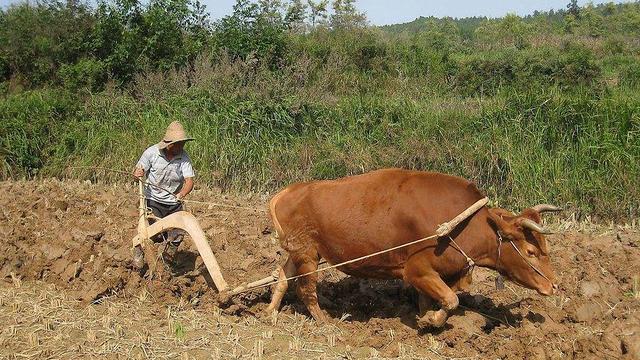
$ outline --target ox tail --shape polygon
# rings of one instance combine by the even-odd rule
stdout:
[[[269,205],[269,210],[270,216],[275,228],[276,232],[276,237],[284,236],[284,233],[280,223],[277,217],[276,207],[279,200],[284,194],[288,193],[288,189],[284,189],[278,193],[270,200]]]

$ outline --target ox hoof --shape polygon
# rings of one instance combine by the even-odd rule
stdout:
[[[329,317],[328,317],[321,311],[318,313],[316,313],[312,314],[313,319],[315,320],[317,324],[321,325],[325,325],[330,324],[330,322]]]
[[[258,313],[261,318],[265,318],[277,317],[277,316],[279,312],[276,310],[269,307],[267,307],[262,311]]]
[[[265,322],[270,322],[273,326],[277,325],[279,312],[276,310],[267,308],[262,311],[257,314],[256,314],[259,319]]]
[[[445,323],[447,319],[447,314],[442,309],[437,311],[427,311],[423,317],[417,317],[417,325],[419,329],[437,328],[442,327]]]
[[[217,303],[220,305],[226,305],[230,303],[232,298],[232,297],[228,291],[223,291],[219,293],[217,297]]]

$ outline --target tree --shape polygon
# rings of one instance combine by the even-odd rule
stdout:
[[[567,4],[568,14],[572,15],[573,16],[577,19],[580,17],[580,8],[578,4],[577,5],[577,0],[570,0],[569,4]]]
[[[331,26],[334,30],[341,29],[345,29],[362,28],[367,26],[367,22],[365,14],[361,12],[359,12],[355,6],[355,0],[334,0],[332,7],[334,12],[331,17]]]
[[[9,6],[2,16],[0,31],[0,71],[4,73],[4,78],[18,76],[24,80],[25,85],[30,86],[42,85],[54,80],[56,75],[62,64],[76,62],[90,53],[90,39],[91,29],[95,21],[88,6],[77,2],[66,3],[54,1],[43,1],[32,5],[28,3],[21,3]]]
[[[601,16],[591,4],[582,10],[581,16],[579,22],[579,26],[581,34],[587,35],[593,37],[598,37],[604,34],[604,19],[602,15]]]
[[[287,45],[285,37],[287,25],[282,14],[279,1],[262,0],[257,4],[248,0],[237,0],[232,14],[223,18],[214,25],[214,44],[216,48],[226,50],[232,57],[245,59],[251,54],[259,59],[263,59],[268,63],[275,66],[284,58]]]
[[[603,8],[602,12],[604,16],[610,16],[615,14],[616,12],[616,6],[613,2],[609,2],[603,6]]]
[[[484,43],[491,46],[495,45],[510,46],[521,48],[527,45],[527,38],[530,33],[530,25],[526,23],[518,16],[514,14],[507,14],[503,19],[485,21],[483,24],[476,29],[475,33],[480,42]]]
[[[283,18],[281,13],[283,6],[282,2],[279,0],[259,0],[258,4],[260,11],[260,20],[265,21],[273,25],[277,25],[282,22]]]
[[[431,19],[431,18],[426,21],[426,30],[420,33],[417,38],[434,50],[444,53],[449,53],[454,47],[459,46],[462,40],[461,37],[460,30],[452,18],[446,18],[441,20]]]
[[[285,21],[290,31],[301,33],[305,31],[305,21],[307,8],[307,4],[303,3],[302,0],[293,0],[289,5],[286,11]]]
[[[319,25],[325,24],[328,16],[327,12],[328,0],[323,0],[316,2],[312,0],[306,0],[310,10],[310,17],[312,29]]]

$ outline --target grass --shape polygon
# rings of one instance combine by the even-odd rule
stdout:
[[[397,167],[445,172],[473,180],[500,206],[519,208],[542,202],[555,203],[576,211],[579,218],[590,215],[606,219],[636,219],[640,214],[640,191],[636,184],[640,166],[640,96],[636,90],[622,86],[572,86],[532,84],[524,88],[515,83],[497,87],[491,95],[462,96],[439,82],[430,83],[427,77],[408,78],[341,73],[334,63],[311,74],[305,72],[305,58],[278,73],[249,67],[242,63],[197,64],[192,84],[187,85],[183,72],[141,75],[127,92],[113,89],[80,95],[57,89],[45,89],[9,94],[0,98],[0,177],[68,177],[115,182],[124,181],[121,174],[76,169],[72,166],[95,166],[129,171],[145,148],[159,140],[169,122],[179,119],[197,140],[187,146],[196,168],[199,183],[236,191],[273,191],[292,182],[346,176],[385,167]],[[294,81],[300,74],[317,80],[299,84]],[[352,84],[341,83],[347,78]]]
[[[178,322],[179,323],[174,323],[173,328],[176,339],[180,341],[184,340],[184,339],[186,335],[186,330],[184,326]]]
[[[140,102],[124,94],[96,94],[82,104],[61,101],[55,92],[41,91],[16,95],[0,101],[3,136],[2,146],[11,152],[1,156],[5,177],[34,176],[54,176],[123,181],[121,175],[107,172],[72,169],[72,166],[97,166],[129,171],[146,146],[158,141],[166,125],[173,119],[181,120],[197,140],[187,145],[197,170],[199,182],[236,191],[274,190],[294,181],[342,177],[384,167],[398,167],[446,172],[473,180],[499,204],[510,207],[521,207],[540,202],[556,203],[578,211],[580,217],[589,214],[604,218],[631,219],[640,215],[639,192],[634,174],[640,173],[640,128],[639,117],[640,96],[620,91],[602,95],[587,92],[572,94],[555,89],[541,94],[501,94],[472,102],[443,97],[421,102],[400,98],[342,98],[337,104],[303,103],[285,99],[280,103],[262,100],[233,101],[211,95],[176,96]]]

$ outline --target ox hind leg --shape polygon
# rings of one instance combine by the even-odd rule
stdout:
[[[265,311],[269,314],[279,309],[283,298],[288,288],[288,281],[284,281],[276,283],[272,289],[272,297],[271,301],[269,305]],[[294,276],[296,272],[296,268],[291,258],[287,258],[287,260],[284,266],[277,269],[278,275],[277,273],[278,280],[282,280]]]
[[[457,308],[459,303],[458,297],[452,289],[445,283],[437,272],[430,268],[425,266],[424,262],[415,261],[412,265],[412,258],[405,269],[407,281],[419,291],[423,306],[421,306],[421,310],[425,310],[428,303],[426,296],[436,301],[440,304],[441,308],[436,311],[426,311],[418,320],[417,324],[419,328],[438,327],[442,327],[445,323],[448,317],[449,313]]]
[[[283,268],[278,268],[278,279],[284,279],[290,277],[315,271],[318,267],[319,259],[318,253],[314,249],[310,248],[303,252],[290,254]],[[315,273],[297,279],[297,295],[303,302],[314,319],[320,322],[326,322],[326,317],[320,308],[318,302],[316,288],[318,275]],[[276,284],[272,291],[272,298],[270,304],[265,310],[266,313],[270,314],[279,309],[282,300],[288,288],[288,281],[284,281]]]
[[[316,290],[318,274],[314,273],[297,279],[297,296],[303,301],[313,318],[319,322],[326,322],[327,318],[320,308],[318,302],[317,292]],[[319,259],[319,254],[313,247],[309,247],[303,253],[293,253],[289,256],[295,267],[296,275],[299,275],[312,272],[318,269]]]

